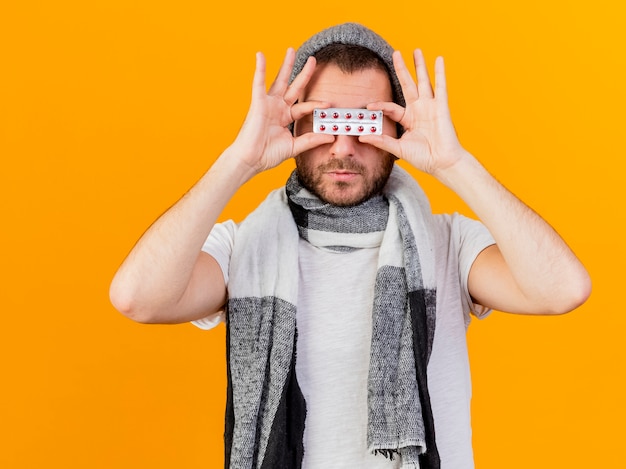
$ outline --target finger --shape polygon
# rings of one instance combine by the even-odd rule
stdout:
[[[292,106],[291,111],[291,115],[293,120],[297,120],[307,115],[312,113],[314,109],[319,108],[321,109],[330,107],[330,103],[318,101],[307,101],[305,102],[300,102]]]
[[[295,103],[301,96],[306,86],[313,75],[316,65],[315,57],[309,56],[302,70],[295,78],[284,94],[284,100],[289,104]]]
[[[402,121],[405,115],[406,109],[398,104],[391,102],[375,102],[367,105],[367,110],[379,110],[383,111],[383,115],[398,123],[402,123]]]
[[[288,48],[285,57],[277,75],[268,92],[269,95],[283,95],[288,85],[289,79],[293,65],[295,61],[295,52],[293,48]]]
[[[262,52],[256,52],[256,62],[254,75],[253,80],[252,93],[253,99],[259,96],[265,95],[266,91],[266,84],[265,79],[266,69],[265,58]]]
[[[398,77],[403,93],[406,102],[408,103],[417,100],[419,96],[416,85],[406,65],[400,52],[395,50],[392,57],[393,58],[394,68]]]
[[[293,147],[294,155],[295,156],[319,146],[332,143],[335,139],[334,135],[309,132],[295,138]]]
[[[425,98],[431,98],[434,96],[432,87],[428,73],[426,63],[422,52],[419,48],[414,51],[414,59],[416,71],[417,81],[417,85],[419,96]]]
[[[358,139],[361,143],[368,144],[380,149],[397,157],[402,159],[400,140],[396,138],[392,137],[388,135],[383,134],[381,135],[367,135],[359,136]]]
[[[447,102],[448,97],[447,92],[447,83],[446,79],[444,61],[443,57],[437,57],[435,64],[435,94],[436,98]]]

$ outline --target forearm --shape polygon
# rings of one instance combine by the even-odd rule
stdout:
[[[332,136],[310,133],[294,137],[287,126],[311,112],[314,108],[326,104],[314,101],[299,103],[298,100],[312,75],[315,67],[315,59],[311,57],[290,85],[289,80],[295,57],[295,50],[289,49],[276,79],[268,91],[265,80],[265,59],[261,53],[257,53],[250,108],[236,139],[192,189],[148,229],[123,263],[112,282],[110,296],[115,307],[123,313],[140,322],[183,322],[205,312],[208,314],[220,308],[226,298],[226,290],[220,270],[212,258],[201,253],[201,248],[217,219],[230,199],[242,184],[259,172],[271,169],[291,157],[332,140]]]
[[[493,178],[475,158],[462,148],[450,117],[443,59],[439,57],[435,63],[435,85],[431,85],[422,52],[417,49],[414,54],[417,82],[413,80],[399,52],[394,52],[394,65],[403,90],[406,106],[402,107],[394,103],[373,103],[369,106],[382,109],[386,116],[403,126],[405,131],[399,140],[384,136],[360,136],[361,141],[372,144],[408,162],[421,171],[432,175],[455,192],[465,201],[491,232],[498,244],[484,250],[476,258],[470,271],[468,282],[471,295],[483,305],[504,311],[535,313],[562,313],[575,308],[586,299],[590,291],[590,281],[587,272],[570,249],[552,227]]]
[[[209,170],[179,201],[162,215],[142,236],[121,265],[112,282],[110,290],[111,301],[120,312],[140,322],[178,322],[175,317],[185,296],[203,244],[226,204],[242,184],[253,175],[253,171],[240,162],[233,148],[228,148]],[[216,298],[222,296],[216,291]]]
[[[585,300],[589,293],[590,283],[587,272],[575,255],[560,236],[546,221],[509,191],[501,184],[470,154],[461,149],[462,154],[455,164],[435,174],[438,179],[454,191],[465,201],[493,235],[508,271],[524,299],[524,305],[531,312],[564,312],[573,309]]]

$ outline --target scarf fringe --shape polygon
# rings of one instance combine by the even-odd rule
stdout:
[[[395,457],[399,455],[399,451],[395,449],[377,449],[372,453],[376,456],[377,455],[382,455],[387,459],[393,461]]]

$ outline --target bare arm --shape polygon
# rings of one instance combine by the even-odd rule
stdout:
[[[382,108],[386,115],[403,125],[407,132],[399,139],[383,136],[359,137],[365,142],[373,144],[406,160],[417,168],[432,175],[459,195],[472,209],[494,236],[497,245],[485,249],[477,258],[470,272],[469,283],[470,293],[479,304],[502,311],[532,314],[556,314],[570,311],[584,302],[590,293],[590,279],[584,267],[563,240],[549,224],[505,188],[459,143],[449,114],[443,59],[438,58],[435,65],[435,88],[432,87],[421,51],[416,50],[414,54],[417,84],[413,80],[400,54],[394,52],[394,62],[406,100],[406,108],[390,103],[373,103],[370,107]]]
[[[472,155],[462,155],[457,163],[437,176],[463,198],[492,233],[497,244],[486,249],[478,256],[471,269],[468,284],[470,293],[477,303],[502,311],[529,314],[557,314],[571,311],[583,303],[590,294],[590,280],[586,270],[565,242],[551,226],[492,177]]]
[[[315,146],[328,142],[330,136],[308,133],[294,139],[287,127],[290,123],[324,104],[314,102],[294,104],[314,71],[315,61],[311,59],[290,86],[288,80],[294,61],[294,51],[290,48],[276,79],[267,92],[265,81],[265,61],[262,54],[257,54],[257,63],[253,85],[251,106],[245,121],[235,141],[225,150],[202,178],[171,208],[166,212],[147,230],[134,247],[117,272],[110,287],[110,298],[116,309],[136,321],[151,323],[179,323],[201,318],[219,310],[226,300],[226,288],[221,271],[216,261],[200,249],[225,206],[241,185],[258,173],[276,166],[283,161]]]
[[[226,301],[226,290],[221,270],[216,261],[207,254],[201,252],[201,247],[225,205],[245,179],[246,175],[229,155],[228,149],[213,166],[192,189],[150,227],[138,241],[115,275],[110,288],[110,297],[113,304],[120,312],[139,322],[158,323],[172,323],[183,322],[204,317],[218,310]]]

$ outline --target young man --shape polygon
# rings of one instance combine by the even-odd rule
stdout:
[[[473,467],[469,408],[470,382],[465,333],[471,313],[481,316],[491,309],[524,314],[556,314],[568,312],[585,301],[591,289],[587,272],[556,232],[541,218],[498,183],[458,141],[448,111],[443,60],[437,58],[433,88],[420,50],[414,52],[417,84],[413,80],[400,54],[370,29],[351,23],[329,28],[312,37],[295,52],[290,49],[274,83],[266,90],[264,57],[258,53],[250,110],[238,136],[197,184],[144,234],[118,271],[111,286],[111,300],[118,310],[141,323],[177,323],[191,321],[206,329],[225,317],[228,327],[229,382],[226,427],[226,465],[237,468],[348,467],[371,468],[410,467],[460,469]],[[228,201],[245,181],[293,156],[298,167],[283,189],[274,192],[241,224],[215,222]],[[330,108],[381,110],[384,116],[383,135],[334,135],[312,132],[312,110]],[[398,158],[435,177],[461,196],[482,222],[455,215],[432,215],[426,198],[414,180],[393,162]]]

